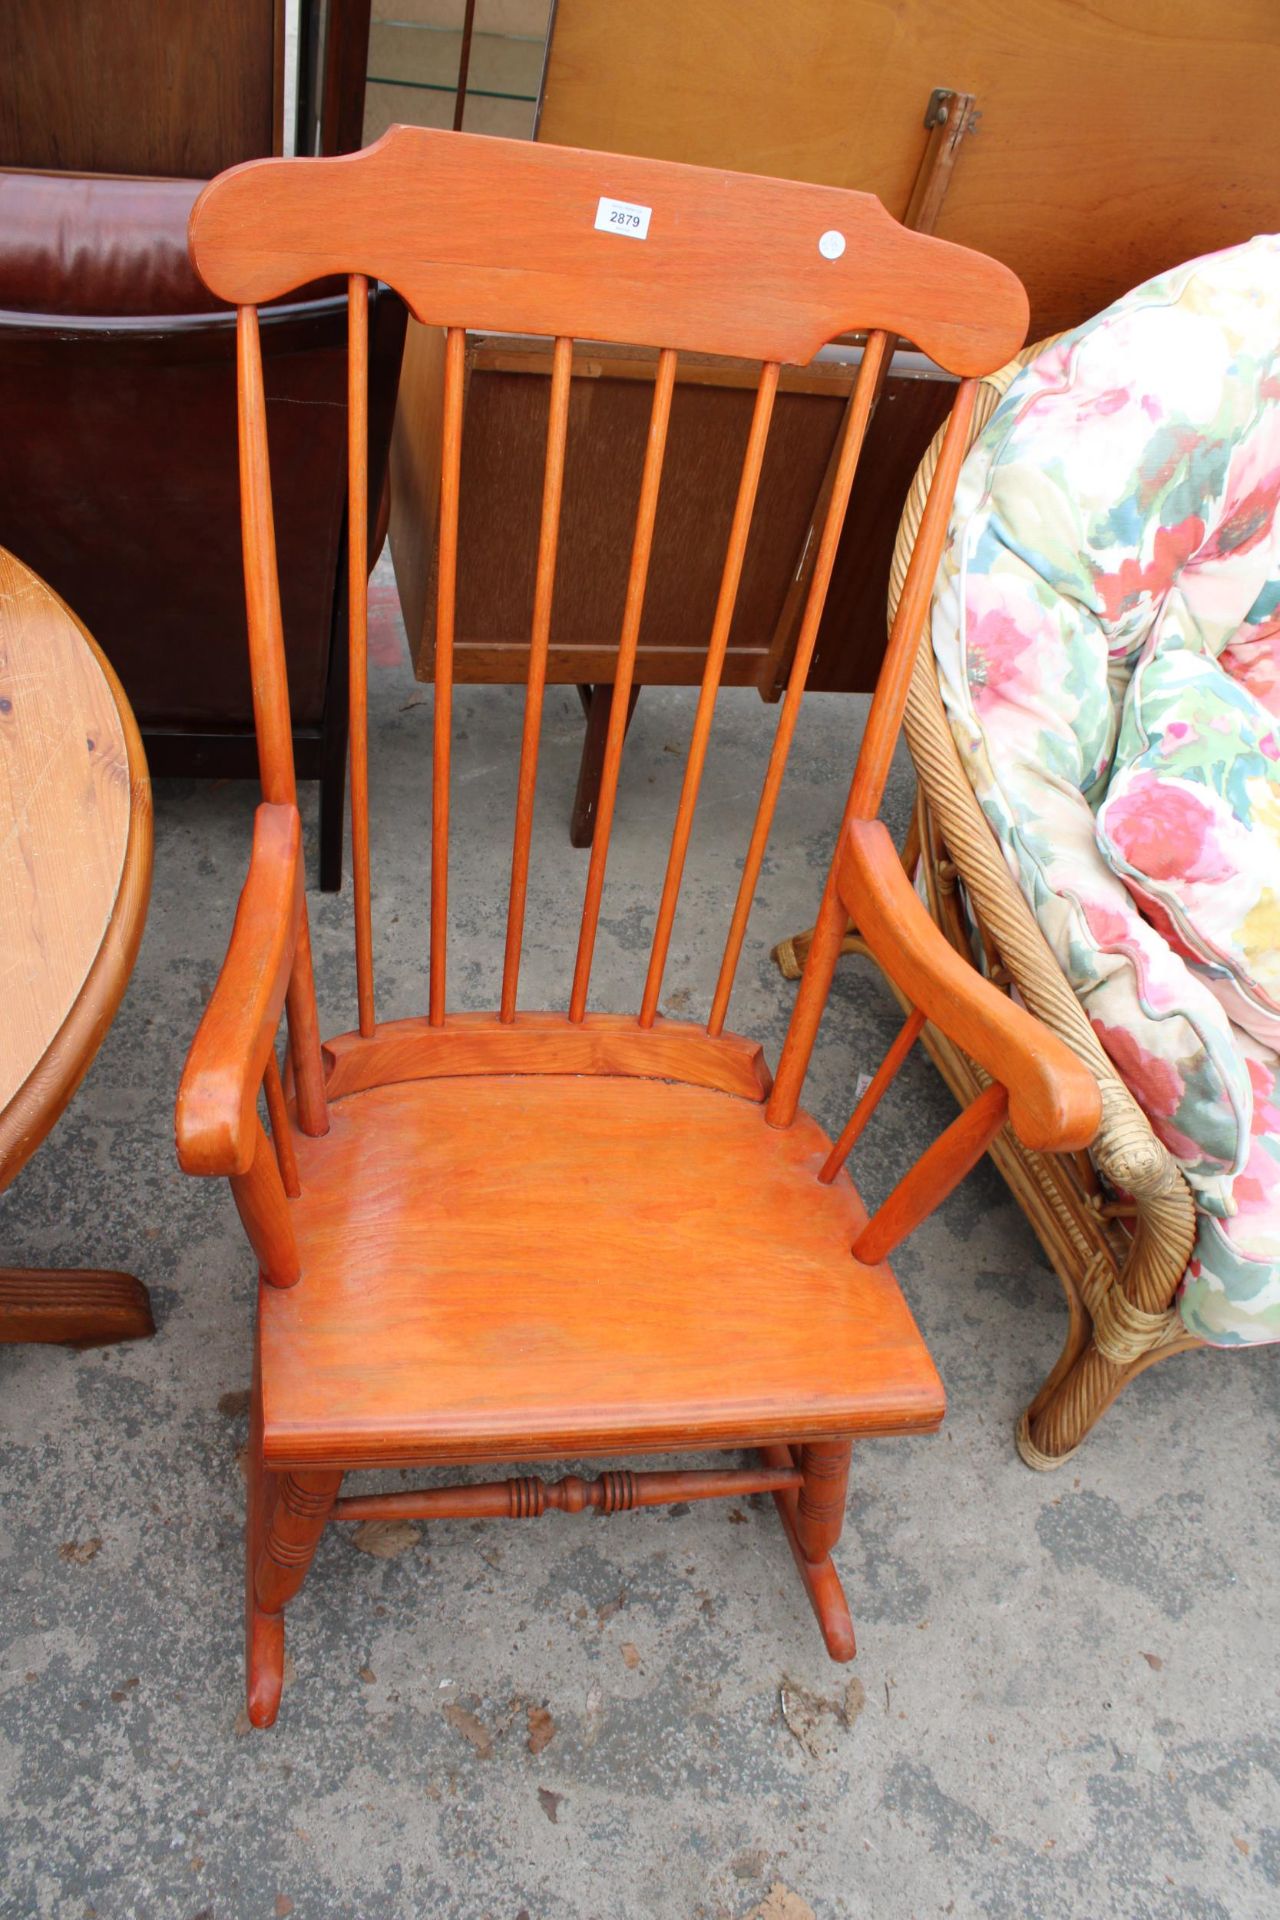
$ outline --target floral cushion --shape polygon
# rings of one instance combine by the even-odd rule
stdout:
[[[1148,644],[1130,682],[1111,779],[1097,818],[1099,845],[1107,862],[1125,882],[1143,914],[1184,958],[1200,964],[1205,978],[1233,1022],[1275,1048],[1280,1042],[1280,727],[1275,716],[1211,657],[1182,650],[1162,652]]]
[[[1180,1300],[1188,1326],[1219,1344],[1280,1338],[1280,902],[1280,423],[1280,237],[1267,236],[1155,278],[1046,351],[1016,379],[965,463],[933,610],[933,643],[958,749],[1014,873],[1109,1055],[1191,1181],[1202,1228]]]

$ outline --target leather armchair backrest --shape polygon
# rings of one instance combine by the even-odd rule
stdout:
[[[158,316],[225,310],[224,305],[207,291],[191,264],[187,249],[187,220],[203,181],[0,170],[0,310],[70,316]]]
[[[240,543],[233,311],[207,293],[187,258],[185,223],[202,182],[0,172],[0,413],[7,449],[0,467],[0,542],[22,557],[78,612],[113,661],[144,729],[250,731],[252,715]],[[317,726],[326,700],[342,550],[346,487],[346,298],[340,287],[308,290],[263,313],[262,328],[286,644],[295,724]],[[370,320],[369,490],[375,511],[385,473],[405,322],[400,299],[380,287]]]

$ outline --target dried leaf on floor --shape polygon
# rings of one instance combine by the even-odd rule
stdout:
[[[632,1643],[628,1642],[622,1644],[620,1651],[625,1664],[630,1669],[635,1669],[640,1664],[640,1654],[638,1648]]]
[[[835,1699],[819,1695],[804,1687],[788,1675],[784,1675],[779,1690],[779,1704],[784,1724],[811,1759],[820,1760],[833,1749],[837,1726],[852,1727],[865,1704],[865,1693],[860,1682],[852,1679]]]
[[[78,1565],[86,1565],[96,1557],[103,1544],[102,1538],[96,1536],[81,1542],[65,1542],[59,1548],[59,1558],[64,1561]]]
[[[1144,1651],[1141,1656],[1147,1663],[1152,1670],[1157,1671],[1163,1670],[1163,1658],[1153,1653]]]
[[[587,1693],[583,1719],[582,1744],[587,1748],[593,1746],[599,1735],[604,1716],[604,1690],[597,1684],[591,1684]]]
[[[601,1629],[625,1606],[627,1597],[626,1590],[622,1589],[615,1599],[600,1606],[596,1611],[597,1626]]]
[[[364,1684],[374,1684],[376,1680],[376,1675],[373,1669],[366,1665],[359,1668],[359,1677]]]
[[[731,1861],[731,1871],[736,1879],[744,1881],[758,1881],[763,1877],[768,1858],[762,1848],[744,1850]]]
[[[486,1758],[491,1756],[493,1749],[492,1737],[489,1730],[476,1714],[459,1705],[451,1704],[442,1708],[444,1718],[472,1747],[479,1757]]]
[[[842,1712],[844,1723],[850,1729],[866,1705],[865,1689],[860,1679],[852,1677],[845,1690]]]
[[[538,1789],[538,1799],[542,1809],[549,1821],[553,1824],[558,1824],[558,1811],[564,1799],[563,1795],[544,1787]]]
[[[555,1721],[547,1708],[530,1705],[527,1710],[528,1746],[529,1752],[535,1755],[540,1753],[549,1745],[557,1730]]]
[[[406,1520],[369,1520],[359,1524],[353,1531],[353,1543],[358,1550],[383,1559],[392,1559],[415,1547],[421,1539],[421,1530]]]
[[[770,1888],[763,1901],[743,1916],[743,1920],[816,1920],[814,1909],[800,1896],[779,1882],[775,1882]]]

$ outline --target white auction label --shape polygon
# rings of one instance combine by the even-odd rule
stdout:
[[[601,197],[598,204],[594,225],[597,230],[625,235],[642,240],[647,238],[652,208],[647,206]]]

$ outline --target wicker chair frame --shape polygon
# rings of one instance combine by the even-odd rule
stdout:
[[[1194,1202],[1184,1175],[1111,1065],[1018,887],[964,772],[943,703],[931,646],[918,651],[904,725],[918,780],[915,818],[903,852],[904,863],[921,871],[931,914],[957,951],[972,962],[975,926],[989,977],[1021,998],[1095,1073],[1102,1097],[1102,1122],[1089,1154],[1050,1156],[1025,1149],[1006,1127],[989,1152],[1037,1234],[1065,1290],[1069,1324],[1060,1357],[1016,1426],[1016,1444],[1025,1463],[1041,1471],[1062,1465],[1128,1383],[1164,1357],[1207,1344],[1187,1332],[1172,1302],[1196,1237]],[[893,619],[940,445],[939,435],[920,464],[901,519],[891,571],[888,618]],[[967,1105],[987,1082],[981,1070],[930,1025],[922,1035],[927,1051],[958,1101]],[[982,384],[970,438],[980,433],[1017,372],[1052,342],[1033,345]],[[787,978],[799,974],[809,941],[802,933],[781,943],[774,955]],[[849,934],[844,950],[866,953],[855,932]]]

